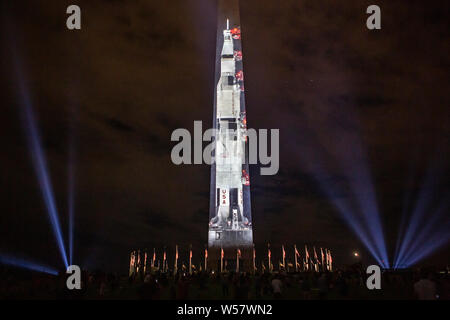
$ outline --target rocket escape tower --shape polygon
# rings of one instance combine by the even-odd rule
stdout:
[[[239,24],[239,16],[238,1],[222,0],[219,4],[215,81],[216,86],[213,117],[213,128],[216,129],[214,156],[215,160],[211,166],[210,205],[208,243],[211,268],[216,269],[219,263],[223,268],[223,259],[231,270],[238,259],[243,270],[252,270],[253,246],[253,237],[250,198],[250,184],[248,160],[248,145],[242,57],[241,32]]]

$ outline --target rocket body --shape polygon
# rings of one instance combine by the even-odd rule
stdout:
[[[215,161],[212,172],[211,197],[215,204],[211,207],[210,220],[209,245],[225,247],[252,245],[252,237],[250,207],[248,164],[246,160],[248,156],[246,117],[243,86],[242,55],[240,48],[240,28],[229,29],[227,22],[227,26],[223,31],[223,44],[220,53],[220,62],[216,66],[218,78],[216,86],[216,94],[214,124],[216,129],[215,144]]]

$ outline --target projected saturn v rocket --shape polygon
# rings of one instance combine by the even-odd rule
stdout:
[[[210,215],[208,242],[209,247],[220,247],[225,248],[236,247],[245,248],[253,245],[250,198],[250,185],[248,159],[248,145],[246,115],[244,92],[244,82],[242,62],[241,35],[239,26],[231,28],[227,19],[223,32],[223,37],[218,36],[218,46],[216,64],[216,85],[213,126],[216,130],[213,155],[215,160],[211,167],[211,192]]]

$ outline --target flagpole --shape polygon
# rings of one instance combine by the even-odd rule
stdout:
[[[224,254],[222,246],[221,248],[220,261],[220,272],[223,273],[223,258]]]
[[[156,254],[155,249],[154,247],[153,252],[152,262],[151,264],[152,270],[155,266],[155,264]]]
[[[331,252],[329,249],[329,254],[330,266],[330,270],[332,273],[332,259]]]
[[[253,246],[253,274],[255,273],[256,269],[256,253],[254,245]]]
[[[298,263],[297,254],[297,250],[296,245],[294,245],[294,249],[295,253],[294,251],[295,259],[295,270],[297,274],[298,271]]]
[[[177,269],[178,253],[178,245],[176,245],[175,248],[175,254],[174,269],[174,276],[176,275],[178,270]]]
[[[138,261],[137,259],[138,265],[138,270],[137,270],[139,274],[141,271],[141,254],[139,249],[138,251]]]
[[[204,265],[204,270],[207,271],[207,266],[208,252],[207,248],[205,245],[205,250]]]
[[[307,249],[307,245],[305,243],[305,258],[306,266],[306,270],[309,271],[309,253]]]
[[[134,251],[132,251],[130,255],[130,261],[129,276],[131,277],[134,271]]]
[[[189,260],[189,274],[192,274],[192,245],[190,245]]]
[[[147,250],[145,250],[144,255],[144,266],[143,271],[144,269],[144,275],[146,274],[147,262]]]
[[[164,247],[163,255],[163,259],[162,270],[165,274],[166,270],[166,247]]]
[[[320,248],[321,260],[322,271],[327,271],[325,270],[324,259],[324,255],[322,247]]]
[[[240,251],[238,247],[236,254],[236,273],[239,273],[239,255]]]
[[[315,246],[313,246],[314,262],[314,271],[317,272],[318,272],[318,259],[316,251]]]

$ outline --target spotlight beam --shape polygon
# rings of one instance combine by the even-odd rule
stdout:
[[[73,144],[71,143],[69,151],[68,186],[68,209],[69,221],[68,225],[69,243],[69,261],[72,266],[73,260],[73,253],[74,219],[74,194],[75,190],[74,185],[75,181],[74,175],[73,152]]]
[[[411,201],[412,193],[410,187],[414,181],[414,177],[416,176],[416,172],[413,168],[416,161],[411,161],[409,164],[408,174],[408,178],[405,182],[404,188],[406,192],[403,198],[403,202],[402,209],[401,219],[399,227],[399,231],[397,237],[394,254],[394,268],[398,268],[398,256],[400,252],[400,246],[404,237],[406,232],[407,216],[407,212],[411,211],[412,199]],[[417,153],[415,153],[413,158],[417,158]]]
[[[396,265],[408,263],[406,255],[410,255],[409,252],[411,247],[416,248],[421,242],[413,238],[418,232],[421,239],[427,235],[420,236],[424,231],[421,227],[423,226],[428,229],[433,227],[426,227],[430,222],[425,213],[425,210],[430,207],[430,203],[433,199],[435,186],[438,184],[438,181],[441,176],[441,170],[446,160],[439,151],[441,149],[437,148],[434,156],[430,159],[421,188],[420,189],[416,202],[411,215],[409,219],[410,223],[407,229],[404,237],[401,241],[400,249],[397,256],[395,257]],[[443,238],[448,239],[448,231]],[[439,214],[439,209],[437,213]],[[437,232],[433,230],[434,233]]]
[[[40,272],[49,274],[56,275],[59,273],[56,269],[23,259],[7,255],[1,254],[0,255],[0,263],[11,266]]]
[[[406,261],[405,266],[411,266],[415,264],[419,261],[425,258],[444,245],[449,242],[448,230],[450,227],[450,223],[447,223],[443,231],[435,234],[427,239],[419,249],[416,255],[414,255],[411,259]]]
[[[330,188],[323,183],[319,182],[319,186],[325,194],[331,201],[334,206],[338,211],[343,218],[346,223],[362,242],[372,255],[375,259],[380,265],[384,266],[384,265],[380,256],[375,249],[372,244],[371,239],[369,239],[370,232],[367,231],[356,217],[355,218],[354,210],[352,210],[346,205],[342,199],[335,196]]]
[[[447,204],[442,205],[432,217],[431,220],[427,221],[423,229],[419,230],[419,234],[414,240],[413,245],[406,250],[405,254],[403,259],[397,262],[401,265],[412,265],[407,262],[415,260],[414,255],[415,254],[421,255],[420,254],[421,251],[426,251],[428,241],[427,237],[432,234],[437,230],[442,229],[442,224],[437,224],[442,217],[447,212],[448,206],[448,202]],[[444,231],[443,241],[447,238]]]
[[[25,107],[25,112],[26,124],[29,130],[28,137],[31,149],[34,167],[40,186],[41,191],[47,210],[55,237],[65,266],[68,267],[68,263],[59,221],[57,209],[55,204],[53,191],[48,173],[44,154],[43,154],[37,128],[34,120],[32,111],[29,105]]]
[[[413,241],[413,237],[417,232],[420,226],[423,219],[424,219],[423,214],[431,199],[430,198],[428,190],[430,190],[432,176],[429,167],[426,179],[419,193],[418,198],[414,207],[413,211],[409,220],[410,222],[409,226],[408,226],[404,237],[400,246],[399,254],[395,260],[399,262],[403,260],[406,252],[407,248],[411,246],[411,242]]]
[[[16,55],[15,56],[15,63],[17,74],[19,91],[19,95],[22,102],[22,117],[30,150],[35,173],[37,177],[40,188],[44,201],[55,238],[66,269],[68,266],[68,261],[63,239],[53,192],[47,168],[46,161],[43,151],[38,130],[32,108],[31,100],[28,91],[25,87],[25,85]]]
[[[381,222],[372,180],[368,167],[366,164],[367,160],[359,162],[355,164],[349,158],[342,166],[349,177],[350,187],[352,190],[361,214],[362,222],[365,225],[374,247],[381,261],[384,261],[383,265],[384,267],[389,266],[389,261],[385,244],[383,228]],[[363,157],[362,147],[359,139],[355,139],[355,144],[360,157]]]

